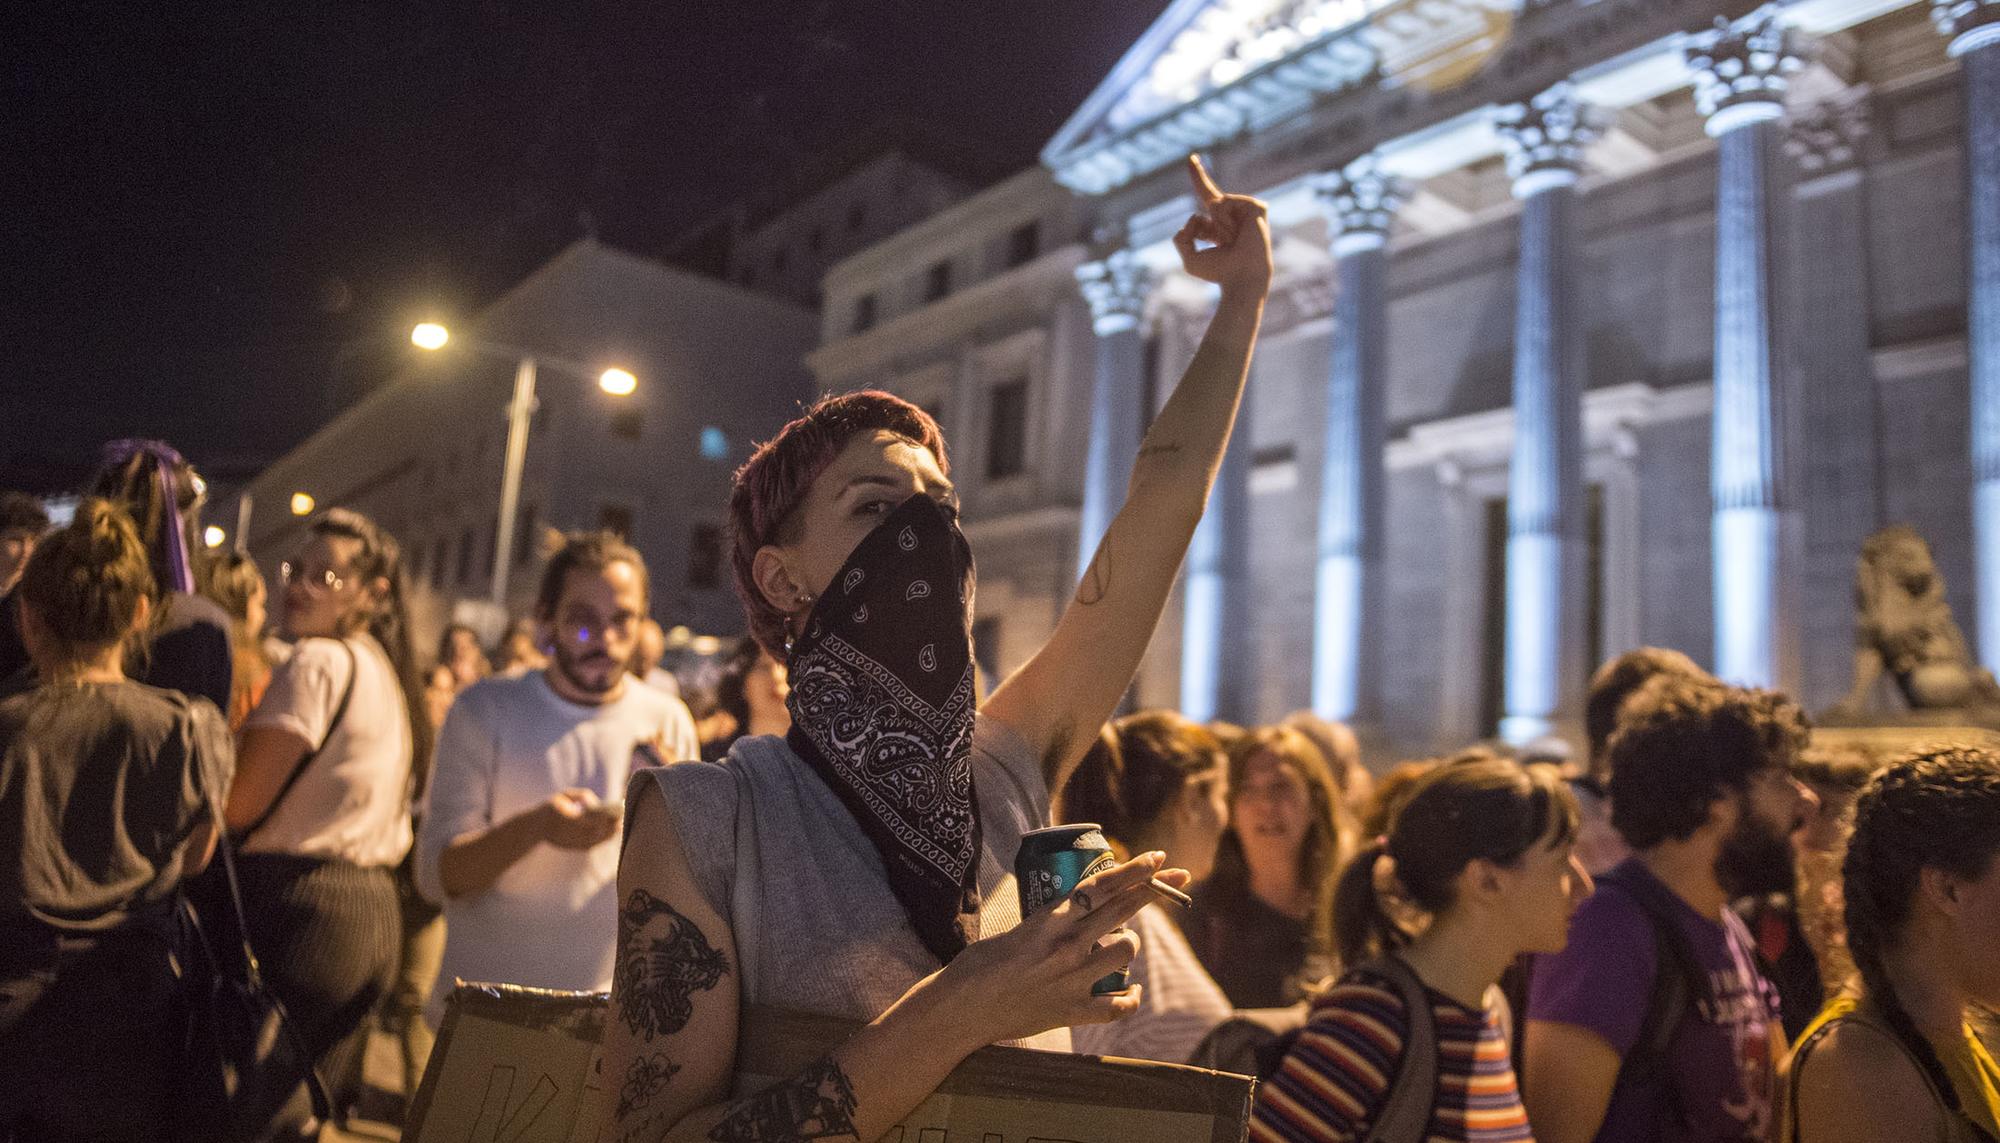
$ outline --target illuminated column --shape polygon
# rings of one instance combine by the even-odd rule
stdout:
[[[1327,217],[1335,263],[1336,289],[1317,541],[1312,690],[1312,709],[1324,718],[1352,722],[1362,708],[1369,615],[1379,605],[1382,540],[1387,236],[1405,189],[1366,157],[1321,178],[1316,188]]]
[[[1078,554],[1078,576],[1087,569],[1101,539],[1121,506],[1143,431],[1142,408],[1144,349],[1141,321],[1152,276],[1129,250],[1119,250],[1104,259],[1077,267],[1076,276],[1081,290],[1091,309],[1097,342]]]
[[[1977,655],[1988,669],[2000,666],[2000,0],[1933,0],[1932,13],[1937,26],[1950,38],[1949,54],[1960,63],[1964,100],[1968,214],[1968,251],[1967,342],[1970,389],[1970,425],[1974,487],[1973,524]]]
[[[1715,673],[1731,683],[1791,689],[1797,685],[1797,583],[1801,529],[1792,490],[1796,409],[1788,334],[1784,229],[1790,190],[1784,167],[1783,99],[1789,75],[1801,66],[1772,7],[1733,23],[1724,20],[1692,41],[1687,55],[1697,77],[1696,100],[1719,147],[1715,216],[1714,383],[1711,466]]]
[[[1505,714],[1499,732],[1510,742],[1523,743],[1555,730],[1559,717],[1573,711],[1583,680],[1581,399],[1585,366],[1575,236],[1576,187],[1583,149],[1602,132],[1603,115],[1578,100],[1566,84],[1559,84],[1528,102],[1499,109],[1494,123],[1507,147],[1514,196],[1521,201],[1513,367],[1514,440],[1509,473],[1506,572]]]
[[[1230,683],[1240,683],[1242,673],[1228,671],[1225,643],[1229,631],[1240,629],[1247,618],[1240,585],[1247,570],[1244,557],[1248,547],[1248,482],[1251,412],[1255,388],[1244,393],[1236,424],[1187,555],[1183,585],[1180,712],[1196,722],[1245,717]],[[1187,323],[1205,329],[1207,320]]]

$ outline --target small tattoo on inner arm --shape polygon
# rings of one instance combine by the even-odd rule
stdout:
[[[1102,601],[1107,595],[1111,577],[1111,551],[1107,537],[1099,546],[1079,585],[1075,598],[1077,603],[1084,606],[1092,606]]]
[[[712,946],[692,921],[644,889],[633,889],[619,913],[618,961],[614,970],[613,993],[625,1028],[647,1042],[679,1032],[691,1019],[693,993],[712,989],[728,971],[726,956]]]
[[[615,1114],[615,1120],[622,1121],[635,1112],[646,1107],[681,1068],[662,1055],[657,1053],[633,1061],[628,1069]]]
[[[798,1077],[774,1086],[739,1103],[708,1135],[716,1143],[802,1143],[807,1140],[857,1138],[853,1118],[857,1103],[850,1080],[831,1057],[825,1057],[808,1066]]]

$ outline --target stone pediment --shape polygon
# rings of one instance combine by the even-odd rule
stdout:
[[[1482,61],[1503,43],[1522,0],[1175,0],[1043,151],[1043,161],[1064,185],[1087,194],[1104,193],[1162,167],[1184,155],[1287,118],[1323,98],[1379,83],[1446,88],[1474,74]]]

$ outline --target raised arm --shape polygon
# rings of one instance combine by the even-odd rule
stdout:
[[[1123,506],[1110,525],[1052,637],[1034,657],[995,691],[983,710],[1012,728],[1040,752],[1051,791],[1060,787],[1131,682],[1154,631],[1204,508],[1234,424],[1271,277],[1270,239],[1263,204],[1246,196],[1222,195],[1193,156],[1188,162],[1200,210],[1173,239],[1188,273],[1221,289],[1215,315],[1188,369],[1143,439]]]
[[[601,1137],[613,1143],[710,1140],[725,1143],[787,1139],[874,1140],[905,1117],[972,1051],[996,1040],[1020,1038],[1055,1027],[1112,1020],[1137,1008],[1139,993],[1093,997],[1090,983],[1134,954],[1137,939],[1127,931],[1104,939],[1152,897],[1144,882],[1160,867],[1161,854],[1148,854],[1084,882],[1070,899],[1005,934],[975,943],[832,1052],[788,1079],[740,1100],[729,1100],[739,1027],[740,987],[735,935],[698,889],[662,798],[653,783],[641,783],[619,876],[620,912],[616,970],[603,1048],[607,1129]]]

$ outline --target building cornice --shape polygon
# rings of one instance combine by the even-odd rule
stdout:
[[[1508,463],[1514,437],[1515,413],[1510,407],[1413,424],[1387,447],[1384,466],[1392,472],[1445,464],[1469,467]],[[1712,386],[1705,382],[1660,389],[1639,381],[1589,390],[1582,399],[1585,442],[1615,441],[1618,434],[1656,424],[1707,415],[1712,403]]]

